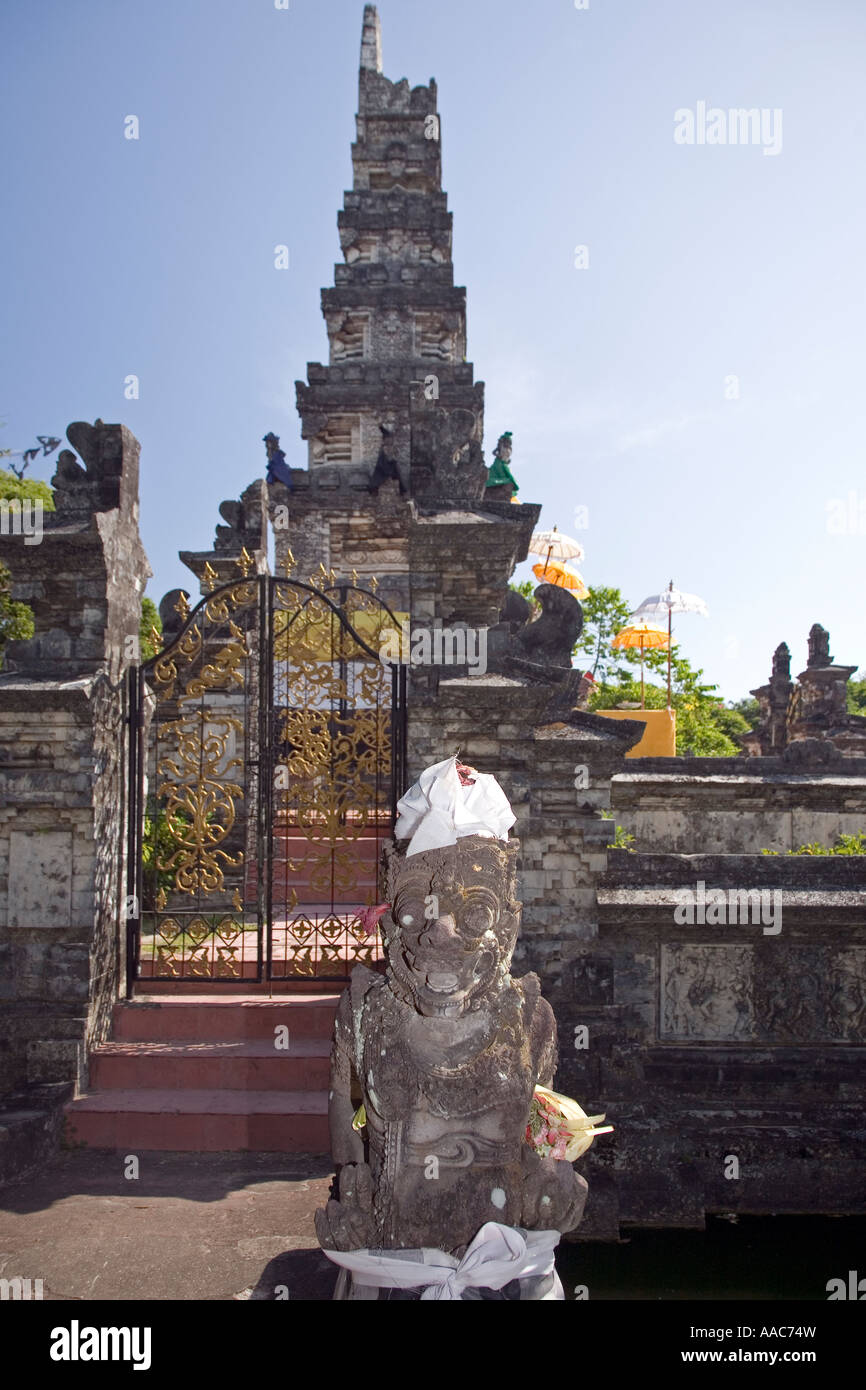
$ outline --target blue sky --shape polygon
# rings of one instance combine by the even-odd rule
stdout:
[[[707,600],[711,619],[683,618],[677,633],[685,651],[729,699],[766,680],[773,647],[787,639],[795,673],[805,666],[807,629],[817,620],[829,628],[836,660],[866,666],[863,600],[866,542],[863,105],[866,11],[860,0],[594,1],[579,11],[572,0],[382,0],[384,68],[388,77],[439,83],[445,186],[454,215],[455,278],[468,289],[469,355],[487,388],[486,459],[501,430],[511,429],[521,498],[543,503],[542,524],[572,530],[576,507],[587,507],[585,579],[621,587],[633,605],[671,579]],[[125,422],[142,442],[141,529],[153,570],[149,594],[196,585],[176,551],[210,548],[220,502],[264,474],[263,434],[274,429],[292,466],[305,466],[293,389],[309,361],[328,360],[318,295],[340,257],[335,215],[351,183],[361,0],[226,0],[6,0],[1,16],[3,217],[0,226],[4,331],[0,383],[1,444],[20,449],[78,419]],[[781,151],[767,156],[760,145],[676,144],[673,113],[698,106],[781,110]],[[290,270],[274,269],[275,244],[290,246]],[[123,139],[126,115],[139,116],[140,140]],[[140,377],[140,399],[124,399],[124,378]],[[575,269],[575,246],[588,246],[589,267]],[[51,459],[33,470],[50,479]]]

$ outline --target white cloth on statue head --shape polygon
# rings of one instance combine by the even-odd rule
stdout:
[[[395,828],[395,838],[410,840],[406,856],[455,844],[458,838],[473,834],[506,840],[516,818],[505,794],[493,775],[474,772],[474,784],[463,786],[457,772],[457,757],[455,756],[427,768],[415,783],[397,803],[398,817]]]
[[[479,1231],[460,1260],[445,1252],[426,1247],[414,1250],[379,1251],[367,1249],[343,1253],[326,1249],[322,1252],[331,1260],[351,1272],[366,1286],[380,1288],[422,1288],[421,1300],[459,1300],[464,1290],[470,1287],[500,1289],[515,1279],[544,1276],[554,1273],[554,1255],[561,1233],[556,1230],[531,1232],[489,1221]],[[561,1302],[564,1297],[560,1282],[556,1279],[549,1299]]]

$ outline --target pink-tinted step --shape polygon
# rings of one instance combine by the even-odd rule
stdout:
[[[90,1058],[90,1084],[92,1089],[195,1089],[320,1090],[328,1087],[330,1047],[326,1039],[290,1039],[287,1050],[279,1050],[266,1040],[250,1042],[111,1042],[97,1048]]]
[[[305,995],[271,1000],[227,998],[202,1000],[201,996],[161,997],[157,1000],[140,999],[115,1005],[113,1021],[113,1040],[118,1041],[237,1041],[257,1039],[275,1039],[277,1027],[287,1027],[290,1037],[331,1039],[339,994]]]
[[[92,1147],[128,1150],[328,1152],[327,1092],[190,1090],[146,1090],[142,1091],[113,1090],[88,1094],[67,1106],[69,1139]]]

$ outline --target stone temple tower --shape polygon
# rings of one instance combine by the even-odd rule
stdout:
[[[435,81],[416,87],[383,76],[380,20],[375,5],[366,5],[363,19],[356,140],[352,147],[353,189],[346,192],[337,223],[344,263],[335,266],[334,285],[321,291],[329,345],[329,364],[309,363],[307,381],[296,384],[302,436],[308,443],[308,468],[291,470],[292,490],[277,482],[269,487],[270,514],[275,530],[277,571],[281,573],[289,546],[296,560],[294,575],[303,579],[323,565],[341,577],[376,575],[387,602],[416,619],[496,623],[513,565],[524,557],[538,507],[510,505],[501,488],[488,490],[482,451],[484,392],[466,358],[466,290],[453,285],[452,218],[442,186],[442,133]]]

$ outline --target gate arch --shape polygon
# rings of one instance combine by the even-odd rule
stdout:
[[[259,574],[217,586],[192,609],[179,600],[180,629],[157,655],[130,671],[130,789],[127,942],[127,996],[137,980],[158,979],[229,982],[301,978],[342,979],[354,963],[377,959],[377,938],[365,935],[359,915],[381,899],[379,872],[382,842],[392,834],[398,796],[403,792],[406,751],[406,667],[384,663],[379,656],[385,628],[400,630],[399,618],[373,591],[348,582],[320,586]]]

